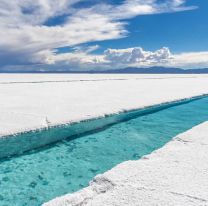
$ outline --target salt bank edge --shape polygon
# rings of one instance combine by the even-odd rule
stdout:
[[[107,114],[103,116],[95,118],[91,118],[86,120],[82,120],[78,122],[75,122],[46,127],[30,131],[21,132],[13,135],[9,135],[0,137],[0,158],[4,158],[13,155],[20,154],[26,151],[38,148],[67,138],[73,138],[78,135],[82,135],[86,133],[95,131],[120,122],[128,120],[133,118],[151,113],[174,106],[187,103],[196,100],[207,97],[208,94],[203,94],[201,95],[187,98],[176,100],[170,102],[166,102],[150,106],[145,106],[147,107],[123,111],[119,111],[118,113],[111,114]]]

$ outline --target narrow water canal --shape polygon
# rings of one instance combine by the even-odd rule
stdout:
[[[0,161],[0,206],[38,206],[47,201],[61,195],[76,191],[88,185],[88,183],[97,173],[102,173],[123,161],[131,159],[138,159],[147,154],[161,147],[179,133],[181,133],[204,121],[208,120],[208,97],[168,108],[152,113],[146,114],[111,126],[102,130],[97,131],[93,133],[80,136],[76,138],[64,140],[52,145],[41,148],[32,152],[28,152],[20,156],[14,156],[9,159],[4,159]]]

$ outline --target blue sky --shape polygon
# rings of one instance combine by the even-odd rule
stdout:
[[[122,48],[140,46],[148,50],[157,50],[157,49],[165,46],[170,48],[172,52],[180,53],[181,52],[200,51],[204,51],[208,50],[208,1],[204,0],[190,0],[185,5],[194,5],[198,7],[197,9],[182,12],[172,13],[167,13],[151,15],[138,16],[130,20],[127,29],[130,32],[127,38],[117,40],[109,41],[105,41],[98,44],[102,46],[101,51],[102,49],[113,48]]]
[[[1,65],[0,70],[31,69],[37,70],[41,69],[50,70],[80,70],[122,68],[129,66],[143,67],[158,66],[190,68],[201,68],[208,67],[208,26],[207,22],[208,16],[208,1],[204,0],[105,0],[58,0],[32,1],[14,0],[14,1],[0,0],[0,61]]]

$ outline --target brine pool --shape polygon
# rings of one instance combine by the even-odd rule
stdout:
[[[34,151],[26,153],[20,156],[15,156],[9,159],[4,159],[0,161],[0,206],[38,206],[45,202],[62,195],[76,191],[88,185],[88,183],[96,174],[105,172],[105,171],[126,160],[133,160],[141,158],[142,156],[150,153],[156,149],[160,148],[178,134],[183,132],[204,121],[208,120],[208,97],[168,108],[131,119],[127,121],[116,124],[101,130],[74,138],[68,139]]]

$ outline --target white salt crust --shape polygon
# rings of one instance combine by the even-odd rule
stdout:
[[[208,93],[208,75],[137,75],[115,74],[115,75],[101,74],[97,75],[87,74],[0,74],[0,137],[43,128],[50,126],[59,125],[94,118],[101,117],[107,114],[113,114],[128,110],[143,108],[149,106],[201,95]]]

